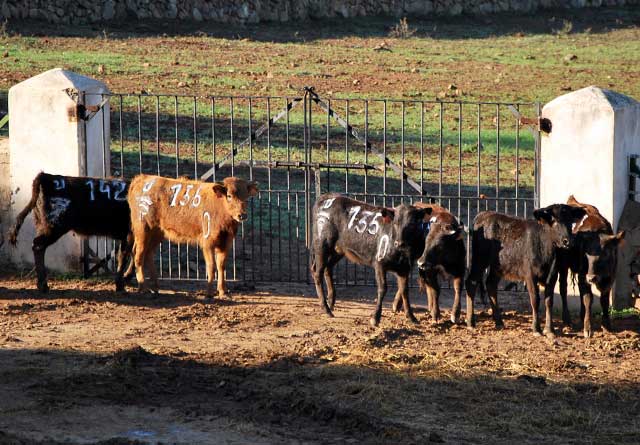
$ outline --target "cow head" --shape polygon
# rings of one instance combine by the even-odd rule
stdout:
[[[384,209],[382,216],[384,221],[392,220],[392,234],[395,248],[411,250],[412,255],[415,259],[414,251],[418,245],[421,250],[422,243],[424,239],[424,235],[420,226],[426,215],[431,214],[432,209],[428,208],[417,208],[406,204],[402,204],[392,209]]]
[[[463,224],[457,222],[454,217],[450,220],[439,220],[433,217],[430,222],[429,231],[426,237],[424,249],[422,255],[417,262],[420,271],[424,271],[434,264],[442,264],[444,255],[453,252],[452,246],[464,237],[465,229]]]
[[[240,178],[234,177],[227,177],[221,182],[217,182],[213,184],[213,189],[217,196],[223,199],[223,204],[228,214],[235,220],[239,222],[243,221],[247,219],[247,200],[258,193],[258,186],[256,182],[251,181],[246,181]]]
[[[533,216],[540,224],[548,226],[552,235],[551,240],[556,247],[568,249],[573,245],[573,239],[572,230],[573,224],[578,222],[586,215],[586,210],[582,208],[563,204],[554,204],[544,208],[538,209],[534,211]]]
[[[581,232],[577,235],[576,242],[579,249],[584,255],[586,264],[583,265],[587,279],[590,283],[606,285],[612,283],[617,263],[617,255],[618,247],[624,236],[624,230],[614,235],[590,232]]]

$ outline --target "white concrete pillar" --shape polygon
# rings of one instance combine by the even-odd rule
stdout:
[[[85,167],[85,121],[75,118],[76,102],[72,97],[88,106],[101,104],[103,94],[109,93],[107,87],[99,81],[61,69],[53,69],[14,85],[9,91],[9,103],[10,165],[12,200],[10,215],[12,221],[31,199],[31,185],[34,178],[40,171],[57,174],[103,176],[103,152],[106,160],[106,174],[110,174],[109,149],[109,111],[108,102],[86,125],[86,152],[88,161]],[[61,271],[80,271],[81,239],[74,234],[68,234],[47,250],[46,263],[50,269]],[[19,232],[17,248],[12,250],[12,261],[20,265],[34,264],[31,245],[35,233],[31,214]]]
[[[640,103],[625,95],[591,86],[559,97],[548,103],[542,110],[542,116],[552,121],[552,132],[542,136],[540,178],[540,205],[544,206],[554,203],[565,203],[569,195],[573,194],[578,201],[595,205],[616,231],[628,196],[628,154],[640,154]],[[613,301],[629,301],[626,295],[616,295]],[[623,279],[618,273],[617,280]]]

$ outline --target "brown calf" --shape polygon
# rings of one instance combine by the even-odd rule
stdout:
[[[172,179],[147,175],[139,175],[132,181],[128,199],[131,210],[131,224],[135,242],[134,249],[134,260],[140,292],[146,289],[143,266],[147,266],[153,285],[154,292],[158,291],[157,276],[152,253],[164,237],[172,242],[199,245],[202,249],[207,271],[207,297],[213,297],[214,266],[218,269],[218,296],[225,296],[227,292],[224,277],[224,267],[227,255],[237,231],[239,223],[247,218],[246,208],[248,198],[258,193],[258,184],[234,177],[225,178],[223,182],[209,183],[186,179]]]
[[[558,266],[560,289],[563,307],[562,317],[565,324],[571,325],[571,320],[567,304],[567,288],[568,274],[569,268],[577,278],[581,301],[581,318],[583,322],[583,333],[585,337],[592,337],[591,323],[592,285],[597,287],[601,295],[600,299],[602,310],[602,328],[609,331],[611,327],[609,312],[609,298],[614,281],[617,262],[617,250],[625,234],[623,230],[614,235],[611,225],[595,206],[578,202],[572,194],[568,199],[567,204],[572,207],[583,209],[586,213],[582,219],[574,225],[572,230],[576,241],[570,250],[558,252]]]

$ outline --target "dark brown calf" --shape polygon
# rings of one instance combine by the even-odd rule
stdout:
[[[571,247],[573,240],[571,232],[572,224],[578,222],[586,213],[584,209],[560,204],[556,204],[534,211],[534,221],[492,212],[481,212],[475,217],[471,246],[471,268],[465,282],[467,297],[467,324],[472,328],[475,324],[473,309],[473,298],[485,271],[487,269],[486,288],[489,295],[493,318],[497,326],[503,325],[497,298],[497,288],[500,278],[512,281],[525,281],[527,288],[533,313],[532,328],[535,334],[539,334],[539,324],[538,317],[539,297],[538,284],[545,286],[545,297],[546,319],[544,334],[553,336],[552,320],[553,290],[557,276],[556,252],[559,248],[567,249]]]
[[[443,207],[431,204],[418,203],[414,205],[419,208],[430,208],[431,212],[428,222],[428,233],[426,237],[424,251],[418,261],[419,283],[420,287],[426,289],[428,305],[434,324],[440,320],[439,298],[440,292],[439,276],[452,280],[454,287],[454,303],[452,309],[451,321],[457,324],[460,314],[460,295],[466,267],[466,252],[464,242],[464,226],[460,224],[453,214]]]
[[[120,242],[117,256],[116,291],[124,290],[123,272],[126,260],[130,253],[130,217],[129,206],[127,202],[128,182],[120,179],[108,179],[54,175],[41,172],[35,178],[32,184],[32,193],[31,200],[18,216],[15,223],[9,232],[9,240],[12,245],[16,245],[19,231],[27,215],[33,210],[36,232],[32,247],[37,275],[38,289],[43,292],[48,291],[47,274],[45,263],[45,255],[47,247],[54,243],[67,232],[72,231],[80,235],[89,236],[93,235],[110,237]]]
[[[147,175],[138,175],[132,182],[128,200],[131,207],[131,226],[135,241],[134,250],[134,260],[140,292],[147,288],[143,267],[147,267],[152,281],[154,291],[158,291],[157,275],[153,259],[153,252],[164,238],[177,243],[187,243],[201,246],[207,268],[207,297],[213,297],[214,270],[217,266],[218,280],[218,296],[225,296],[227,292],[224,275],[224,267],[227,255],[234,239],[240,222],[246,220],[247,216],[246,210],[248,198],[258,193],[258,184],[234,177],[225,178],[223,182],[209,183],[186,179],[172,179]]]
[[[579,290],[581,297],[581,318],[583,322],[583,332],[585,337],[590,337],[592,333],[591,322],[592,284],[597,287],[601,295],[600,300],[603,313],[602,318],[602,326],[606,331],[611,329],[609,313],[609,301],[611,289],[614,281],[617,262],[617,252],[619,244],[624,237],[624,230],[614,235],[611,225],[599,212],[597,208],[591,205],[578,202],[572,194],[568,199],[567,204],[575,208],[582,208],[586,213],[582,219],[573,226],[573,232],[575,239],[573,247],[567,251],[558,252],[558,267],[560,291],[563,306],[562,319],[565,324],[571,325],[571,320],[567,305],[567,284],[569,268],[577,277]]]

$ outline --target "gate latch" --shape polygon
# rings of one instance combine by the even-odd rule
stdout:
[[[552,122],[548,118],[544,118],[540,116],[533,118],[528,118],[522,115],[513,105],[509,105],[508,107],[511,112],[518,120],[519,124],[523,126],[530,126],[536,129],[536,131],[543,132],[547,134],[551,133],[552,129]]]

